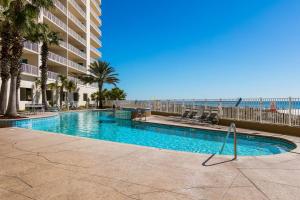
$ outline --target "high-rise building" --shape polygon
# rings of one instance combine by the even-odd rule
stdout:
[[[78,106],[85,106],[87,100],[92,98],[89,96],[98,89],[96,85],[85,85],[79,80],[75,78],[74,74],[79,75],[88,73],[88,68],[91,63],[101,58],[101,53],[98,49],[102,46],[100,39],[101,35],[101,31],[99,27],[101,26],[101,7],[101,0],[54,0],[55,6],[53,9],[42,11],[39,17],[39,21],[47,24],[51,30],[58,32],[62,40],[59,45],[50,45],[48,64],[48,83],[55,82],[60,74],[67,76],[69,79],[74,80],[77,84],[78,90],[69,95],[70,102]],[[22,68],[20,93],[19,97],[20,109],[24,109],[26,104],[33,103],[41,103],[41,95],[37,90],[35,82],[40,76],[39,66],[41,65],[41,55],[40,57],[41,44],[36,44],[29,42],[25,42],[24,46],[24,50],[22,58]],[[55,100],[55,92],[47,89],[47,97],[50,102]]]

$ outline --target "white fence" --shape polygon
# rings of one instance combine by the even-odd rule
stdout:
[[[163,100],[123,101],[106,101],[106,105],[109,106],[115,105],[123,107],[132,107],[151,108],[152,111],[176,114],[182,114],[186,109],[195,110],[201,112],[214,110],[218,110],[220,118],[261,123],[264,123],[293,126],[300,126],[300,98],[293,98],[251,98],[243,99],[239,106],[235,107],[237,99],[212,99],[174,100]]]

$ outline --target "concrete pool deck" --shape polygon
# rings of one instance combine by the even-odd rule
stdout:
[[[0,128],[0,200],[24,200],[28,199],[43,200],[63,200],[67,199],[74,200],[80,199],[85,200],[101,199],[106,200],[128,200],[132,199],[149,200],[211,200],[237,200],[300,199],[300,154],[299,147],[289,153],[269,156],[249,157],[240,157],[235,161],[230,161],[231,157],[225,156],[215,156],[203,165],[210,155],[171,151],[145,147],[63,135],[17,128]],[[151,122],[169,123],[175,125],[180,122],[168,122],[168,118],[158,117],[154,117],[147,119]],[[300,138],[273,134],[269,134],[285,138],[299,144]],[[254,134],[268,134],[256,132]]]

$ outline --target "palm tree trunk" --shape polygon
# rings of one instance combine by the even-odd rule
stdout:
[[[42,103],[44,106],[45,110],[48,110],[47,94],[46,92],[47,86],[47,80],[48,64],[47,66],[48,53],[49,51],[47,43],[43,43],[41,53],[42,59],[42,63],[40,67],[41,73],[41,81],[42,99]]]
[[[10,91],[8,104],[7,109],[5,115],[11,117],[17,117],[18,113],[17,115],[16,100],[17,78],[20,66],[20,59],[22,55],[23,49],[23,42],[22,38],[18,32],[19,31],[15,31],[12,38],[14,38],[12,42],[12,53],[11,57],[10,74],[11,78],[10,87]]]
[[[21,110],[19,108],[19,90],[21,82],[21,66],[20,64],[19,70],[17,75],[16,88],[16,107],[17,111]]]
[[[99,93],[99,97],[98,95],[99,100],[99,104],[98,108],[102,109],[103,108],[102,95],[102,88],[103,84],[99,83],[98,85]]]
[[[8,91],[7,93],[8,87],[8,81],[9,80],[5,79],[2,78],[1,88],[0,97],[0,115],[6,114],[5,113],[7,105],[7,97]]]
[[[63,88],[61,85],[60,90],[60,109],[62,109],[63,97]]]
[[[66,95],[67,96],[66,99],[67,109],[69,112],[69,93],[68,91]]]
[[[0,113],[1,115],[5,114],[7,104],[8,86],[8,81],[10,77],[9,70],[9,59],[10,61],[9,53],[10,39],[10,35],[8,31],[7,30],[9,29],[9,25],[7,24],[5,24],[3,28],[4,31],[1,32],[1,57],[1,61],[0,65],[1,69],[1,79],[2,85],[1,83],[0,100]]]
[[[12,76],[11,78],[10,87],[9,100],[7,108],[5,115],[8,116],[13,117],[17,117],[16,99],[16,85],[17,79],[16,81],[17,77],[16,76]]]

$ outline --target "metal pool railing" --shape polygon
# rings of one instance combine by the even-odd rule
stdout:
[[[114,101],[107,101],[104,103],[108,106],[116,105],[123,107],[132,107],[149,108],[153,111],[174,114],[182,114],[187,109],[197,110],[202,113],[205,110],[218,110],[219,116],[222,119],[227,119],[241,121],[245,121],[261,123],[295,126],[300,126],[300,98],[294,98],[291,97],[287,98],[244,98],[238,107],[234,107],[238,99],[237,98],[229,99],[184,99],[162,100],[136,100]]]

